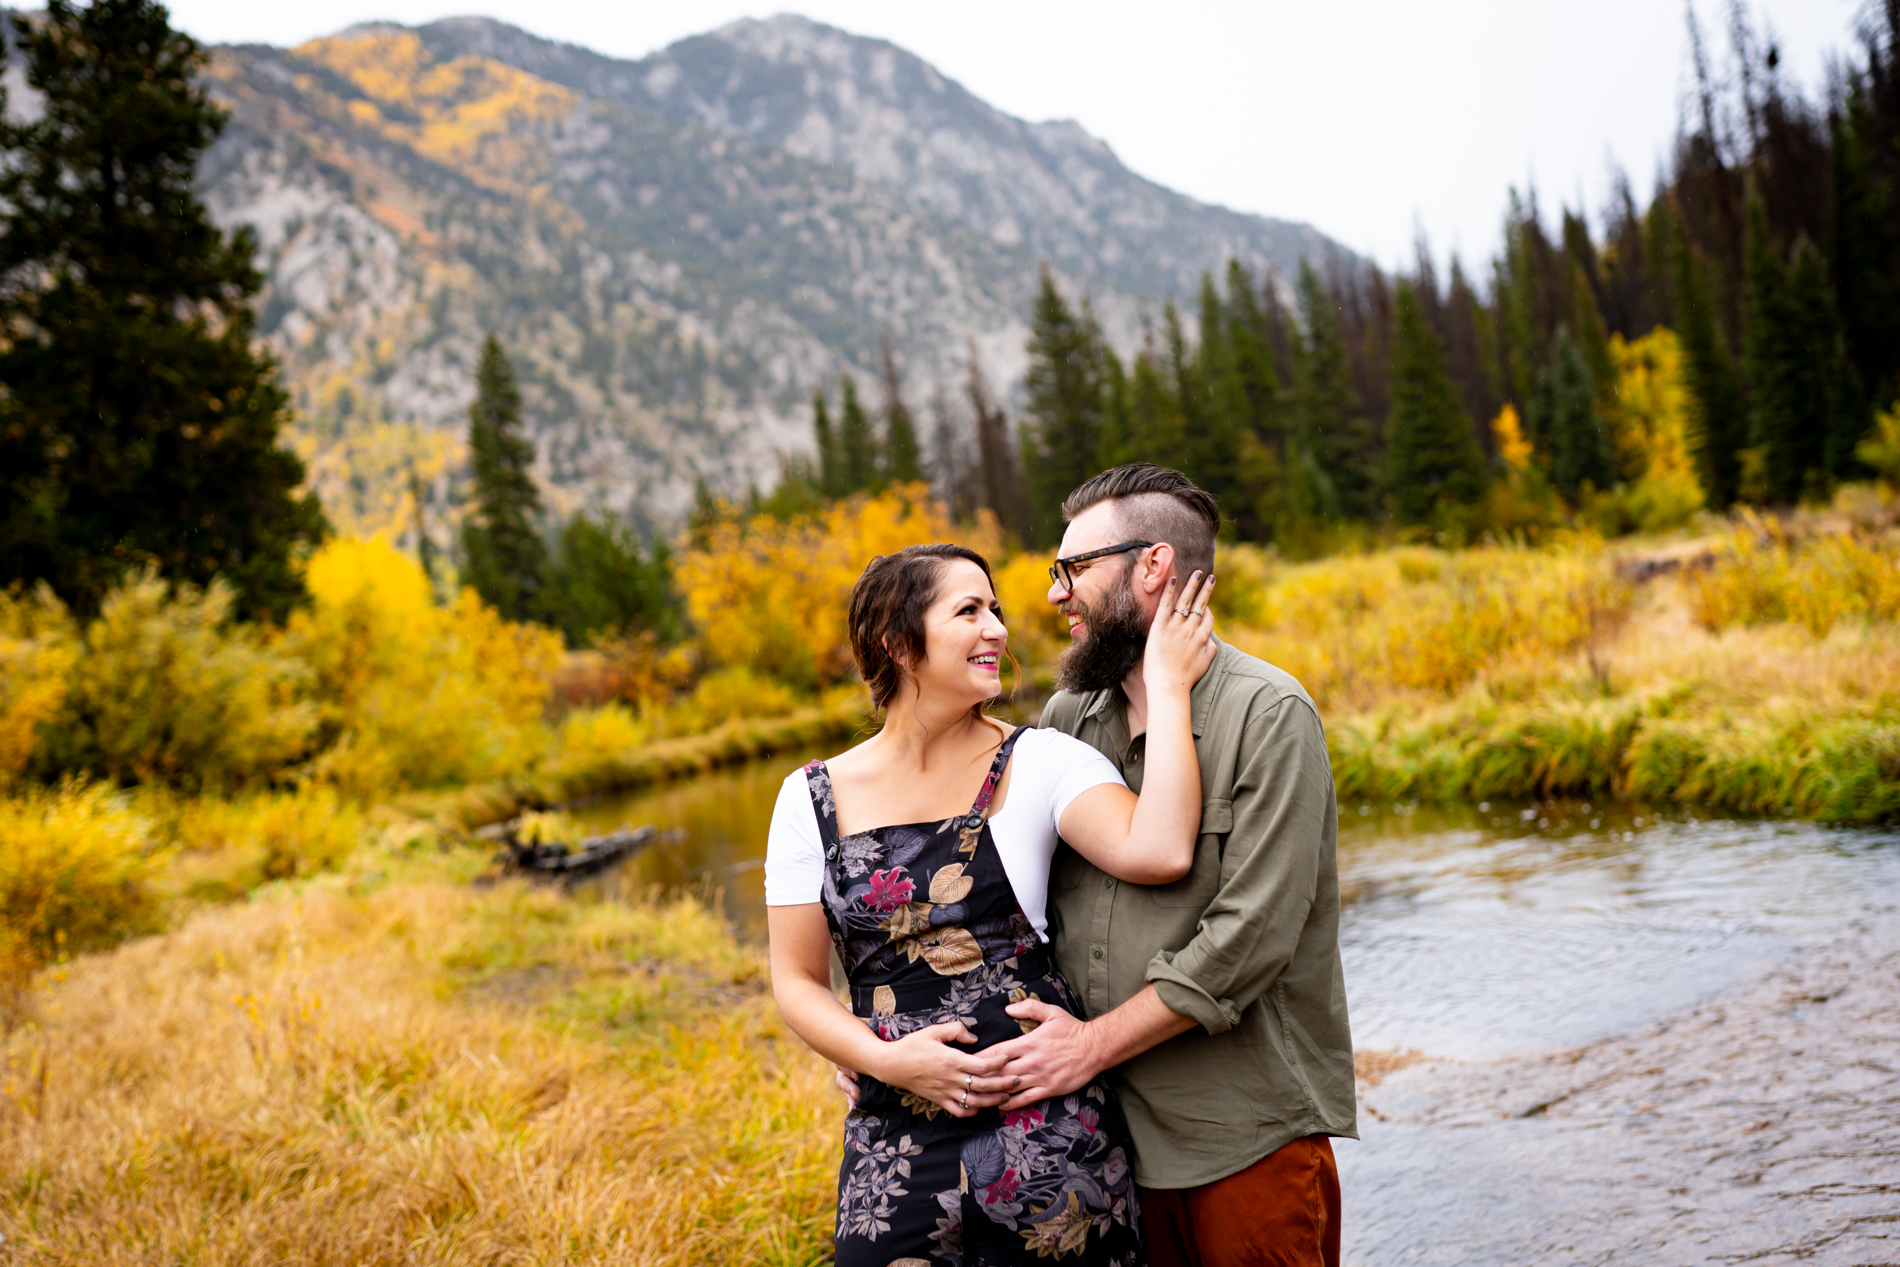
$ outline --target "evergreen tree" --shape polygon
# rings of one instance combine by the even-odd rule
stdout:
[[[841,491],[843,495],[876,490],[882,486],[878,446],[870,421],[858,398],[855,381],[849,374],[841,375],[841,399],[838,448]]]
[[[901,378],[888,339],[882,345],[881,367],[886,406],[886,426],[883,450],[885,479],[894,484],[907,484],[924,480],[917,436],[912,416],[903,398]]]
[[[1085,303],[1079,312],[1070,308],[1047,267],[1043,266],[1027,351],[1024,460],[1039,536],[1053,541],[1061,536],[1060,504],[1076,486],[1096,472],[1105,401],[1105,347],[1093,317]]]
[[[1202,273],[1200,298],[1201,338],[1197,353],[1183,362],[1184,415],[1194,419],[1187,432],[1188,474],[1223,505],[1234,505],[1239,495],[1238,468],[1240,437],[1250,429],[1250,403],[1240,379],[1228,305],[1223,303],[1210,274]]]
[[[1483,464],[1470,419],[1465,415],[1447,369],[1442,348],[1430,328],[1414,288],[1404,281],[1397,288],[1395,337],[1390,372],[1392,405],[1387,427],[1387,481],[1396,515],[1403,524],[1425,524],[1444,508],[1472,503],[1484,492]]]
[[[532,443],[522,434],[521,400],[512,368],[498,340],[492,334],[485,340],[478,364],[476,397],[470,408],[469,446],[472,459],[475,509],[462,528],[467,581],[482,598],[510,620],[525,620],[542,615],[541,596],[548,555],[538,524],[542,503],[530,469],[535,455]]]
[[[1380,503],[1383,472],[1377,425],[1366,415],[1352,383],[1351,365],[1334,300],[1310,263],[1303,259],[1296,290],[1305,332],[1294,344],[1291,410],[1294,426],[1292,440],[1324,477],[1323,488],[1329,490],[1338,515],[1367,522],[1376,516]]]
[[[1741,482],[1740,452],[1744,445],[1748,422],[1743,393],[1719,320],[1719,307],[1702,260],[1679,232],[1665,228],[1674,265],[1675,299],[1690,391],[1691,441],[1709,507],[1724,511],[1738,499]],[[1673,216],[1664,216],[1664,225],[1672,223]]]
[[[1575,502],[1586,484],[1603,491],[1615,480],[1598,405],[1595,379],[1583,352],[1565,326],[1558,327],[1549,362],[1540,370],[1532,403],[1533,431],[1547,440],[1551,484]]]
[[[1037,525],[1023,470],[1011,447],[1006,412],[994,401],[972,340],[969,349],[969,370],[965,388],[975,418],[978,455],[978,480],[981,491],[981,505],[995,514],[1002,527],[1026,546],[1035,547]]]
[[[26,82],[43,97],[43,110],[29,122],[17,110],[0,118],[0,326],[0,582],[44,580],[80,613],[90,613],[125,568],[154,562],[171,579],[202,585],[218,575],[234,587],[243,614],[280,619],[305,596],[297,560],[326,533],[315,497],[299,494],[303,465],[277,442],[289,408],[271,361],[254,350],[255,238],[247,228],[226,237],[211,223],[192,186],[198,161],[225,123],[201,79],[207,54],[192,38],[169,27],[166,9],[150,0],[98,0],[86,7],[50,0],[43,18],[9,20],[24,57]]]
[[[1900,206],[1891,180],[1882,180],[1877,158],[1879,139],[1867,98],[1870,92],[1877,94],[1883,85],[1858,84],[1831,120],[1830,183],[1831,226],[1829,263],[1846,346],[1857,381],[1872,404],[1880,405],[1900,397],[1900,222]],[[1900,95],[1900,83],[1884,84],[1886,93]],[[1900,167],[1900,156],[1889,155],[1888,162]],[[1900,47],[1894,47],[1888,56],[1900,58]]]
[[[814,439],[818,466],[816,480],[819,491],[827,498],[843,496],[844,490],[841,457],[837,440],[829,416],[826,399],[822,388],[813,391]]]
[[[678,635],[679,603],[671,588],[669,553],[664,541],[656,538],[650,551],[643,551],[636,533],[620,518],[610,513],[598,519],[583,513],[574,517],[564,528],[554,564],[548,574],[543,602],[553,625],[562,630],[570,646],[584,646],[593,633],[655,632],[662,641],[673,641]]]
[[[1769,234],[1762,201],[1752,197],[1746,207],[1745,263],[1746,267],[1745,348],[1751,390],[1750,441],[1761,450],[1767,497],[1776,502],[1792,502],[1825,474],[1839,391],[1839,342],[1831,317],[1831,299],[1819,256],[1805,240],[1797,245],[1794,270],[1787,268]],[[1851,455],[1852,441],[1844,449]]]

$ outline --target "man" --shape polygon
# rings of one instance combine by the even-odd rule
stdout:
[[[1191,699],[1204,809],[1195,863],[1185,879],[1156,888],[1120,883],[1065,846],[1058,851],[1050,881],[1056,960],[1087,1008],[1086,1023],[1032,999],[1009,1009],[1036,1029],[990,1052],[1008,1059],[993,1086],[1014,1092],[1003,1111],[1078,1089],[1111,1068],[1134,1135],[1144,1226],[1153,1265],[1328,1264],[1339,1262],[1340,1200],[1329,1136],[1356,1137],[1352,1053],[1337,936],[1336,807],[1323,731],[1312,699],[1288,673],[1224,644]],[[1140,462],[1103,472],[1076,489],[1062,507],[1067,524],[1049,597],[1070,620],[1072,641],[1041,723],[1088,741],[1115,763],[1132,789],[1142,789],[1147,702],[1141,667],[1146,635],[1170,576],[1211,571],[1219,512],[1213,498],[1177,471]]]

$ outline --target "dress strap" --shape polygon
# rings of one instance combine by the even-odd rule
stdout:
[[[965,819],[964,826],[971,830],[981,827],[997,786],[1007,765],[1017,740],[1025,733],[1028,727],[1017,727],[1002,743],[993,760],[977,798]]]
[[[822,760],[814,759],[803,768],[819,828],[821,844],[827,848],[827,857],[833,856],[830,852],[838,838],[838,828],[835,798],[827,766]]]

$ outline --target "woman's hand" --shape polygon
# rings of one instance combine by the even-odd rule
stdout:
[[[1174,576],[1169,579],[1150,629],[1144,657],[1143,674],[1148,691],[1174,689],[1185,693],[1193,687],[1205,673],[1214,659],[1213,618],[1208,606],[1215,579],[1196,570],[1182,587]]]
[[[931,1026],[884,1045],[873,1074],[884,1082],[940,1105],[954,1117],[972,1117],[979,1109],[994,1106],[1007,1097],[1000,1093],[981,1094],[969,1088],[975,1080],[995,1074],[1001,1062],[989,1055],[958,1051],[952,1043],[974,1043],[977,1037],[960,1023],[948,1022]]]

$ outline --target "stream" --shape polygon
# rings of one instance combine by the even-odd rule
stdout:
[[[1900,1264],[1900,834],[1789,822],[1706,819],[1678,811],[1566,802],[1441,808],[1344,804],[1341,819],[1342,950],[1360,1072],[1360,1141],[1336,1141],[1345,1205],[1345,1261],[1352,1264],[1707,1263]],[[771,810],[783,775],[816,753],[793,753],[576,810],[591,827],[655,821],[686,836],[633,858],[607,885],[714,890],[743,936],[764,939],[762,856]]]

